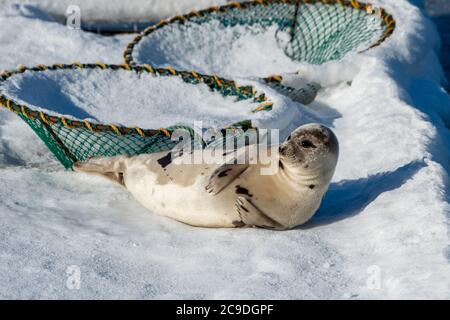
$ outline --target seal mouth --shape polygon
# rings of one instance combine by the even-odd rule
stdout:
[[[296,162],[300,160],[298,149],[297,152],[294,147],[289,142],[285,142],[279,146],[279,155],[282,160],[289,162]]]
[[[289,146],[289,143],[285,142],[279,146],[279,155],[283,158],[290,158],[294,157],[294,153],[292,149],[293,148]]]

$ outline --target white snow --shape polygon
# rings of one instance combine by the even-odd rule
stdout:
[[[277,43],[276,38],[277,26],[263,28],[259,25],[250,26],[238,25],[231,27],[223,27],[218,21],[214,20],[203,24],[191,23],[187,22],[181,26],[177,24],[168,25],[163,32],[156,31],[151,37],[145,37],[136,47],[133,52],[133,57],[138,64],[142,63],[155,64],[163,66],[173,66],[180,70],[197,70],[209,74],[218,74],[228,76],[254,76],[265,77],[272,74],[278,74],[297,70],[301,64],[287,57]]]
[[[363,54],[321,66],[304,66],[304,72],[325,85],[314,104],[292,116],[288,127],[293,127],[309,118],[331,126],[340,140],[341,155],[333,181],[319,211],[308,224],[296,230],[281,232],[248,229],[216,230],[192,228],[145,211],[122,189],[102,179],[64,171],[28,127],[16,116],[0,111],[0,298],[303,298],[448,299],[450,295],[450,255],[448,231],[448,160],[450,99],[440,86],[443,75],[437,56],[439,41],[435,28],[419,9],[404,0],[378,0],[397,19],[397,30],[383,45]],[[128,36],[109,38],[67,29],[59,24],[28,13],[35,7],[0,8],[0,68],[10,68],[20,63],[29,64],[79,61],[121,63],[122,47]],[[73,264],[81,268],[81,285],[79,290],[68,290],[66,269]]]
[[[126,1],[120,0],[53,0],[2,0],[3,4],[18,3],[16,2],[31,4],[44,11],[59,21],[65,21],[67,11],[70,6],[79,6],[81,15],[81,22],[84,24],[109,24],[147,22],[156,22],[174,15],[187,13],[193,10],[198,10],[212,6],[225,4],[227,0],[148,0],[144,1],[140,0],[130,0]]]
[[[47,14],[33,5],[0,5],[0,23],[1,27],[0,38],[1,69],[11,69],[16,67],[19,63],[31,66],[37,63],[47,64],[60,63],[68,63],[80,60],[84,62],[95,62],[99,60],[112,63],[122,63],[121,56],[125,46],[135,36],[130,34],[111,37],[102,37],[95,34],[67,28],[56,22]]]

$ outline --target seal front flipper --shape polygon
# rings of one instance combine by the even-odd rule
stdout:
[[[214,195],[218,194],[221,191],[233,181],[250,166],[247,164],[224,164],[214,171],[212,175],[210,176],[208,184],[205,189],[209,194]]]
[[[241,196],[237,198],[235,205],[237,211],[243,223],[248,226],[253,226],[261,228],[277,230],[285,230],[286,228],[282,225],[265,214],[260,210],[254,206],[252,202],[246,198]]]

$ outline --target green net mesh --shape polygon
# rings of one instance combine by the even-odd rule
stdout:
[[[278,26],[277,40],[287,56],[294,60],[307,62],[313,64],[320,64],[332,60],[340,59],[346,54],[353,51],[362,51],[380,44],[394,31],[395,23],[392,16],[381,8],[375,8],[370,4],[360,2],[352,0],[262,0],[239,3],[234,3],[220,7],[216,7],[192,13],[182,16],[177,16],[146,29],[129,44],[124,54],[126,62],[131,65],[136,64],[151,63],[150,58],[140,56],[138,60],[134,57],[137,44],[151,37],[165,38],[162,33],[171,31],[167,27],[175,24],[181,27],[187,23],[203,24],[212,20],[219,21],[222,26],[247,25],[258,25],[267,27],[274,25]],[[290,35],[287,40],[285,34]]]
[[[134,155],[169,150],[179,143],[170,137],[175,130],[184,130],[191,138],[192,147],[197,148],[205,147],[209,142],[203,141],[201,136],[190,127],[186,126],[172,126],[167,128],[151,129],[132,128],[107,124],[94,123],[84,120],[77,120],[51,115],[41,111],[34,110],[11,99],[4,95],[0,95],[0,102],[5,108],[17,114],[30,126],[62,164],[69,170],[73,167],[74,162],[83,161],[92,157],[124,155]],[[270,110],[272,105],[263,93],[257,95],[253,88],[248,86],[239,87],[232,81],[216,77],[212,77],[195,73],[181,72],[172,69],[154,68],[147,66],[132,68],[126,65],[84,64],[77,63],[70,65],[56,64],[52,66],[39,66],[32,68],[21,67],[17,70],[3,73],[0,78],[0,84],[12,76],[29,70],[37,72],[65,69],[92,68],[119,70],[128,70],[132,72],[151,72],[158,76],[179,76],[186,82],[194,85],[200,83],[206,84],[214,91],[220,92],[224,96],[236,96],[238,100],[249,99],[259,103],[259,107],[254,112]],[[244,120],[226,127],[227,133],[234,132],[238,135],[246,132],[251,126],[251,121]]]
[[[241,74],[229,73],[228,64],[240,65],[239,57],[224,64],[225,72],[216,66],[204,67],[213,59],[214,51],[224,55],[224,50],[231,50],[229,46],[224,46],[217,41],[208,40],[223,38],[227,27],[248,26],[246,33],[235,32],[231,40],[241,45],[239,41],[250,36],[259,41],[268,41],[261,35],[274,26],[277,30],[274,36],[277,45],[290,60],[314,64],[321,64],[328,61],[341,59],[345,55],[351,52],[360,52],[380,44],[394,31],[395,23],[392,17],[381,8],[376,8],[369,4],[351,0],[260,0],[225,5],[171,18],[146,29],[129,44],[124,54],[127,65],[147,64],[175,66],[179,69],[192,68],[206,73],[229,74],[236,76]],[[279,82],[271,80],[268,84],[278,91],[292,97],[305,95],[296,88],[286,87]],[[192,36],[192,29],[199,30],[196,26],[201,25],[215,35],[204,40],[200,34],[196,41]],[[196,49],[201,57],[199,65],[193,64],[185,53]],[[251,52],[262,48],[251,46],[245,54],[258,56],[258,52]],[[219,23],[219,27],[205,26],[213,21]],[[263,77],[281,73],[279,68]],[[210,51],[204,50],[206,46],[215,48]],[[173,36],[174,32],[180,33],[177,39]],[[182,43],[174,43],[174,39],[182,40]],[[285,72],[296,72],[300,70],[285,70]],[[256,74],[246,74],[242,76],[256,76]]]

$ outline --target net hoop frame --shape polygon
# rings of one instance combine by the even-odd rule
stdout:
[[[212,7],[198,11],[192,11],[186,14],[174,16],[170,18],[161,20],[156,24],[145,29],[132,40],[127,46],[123,54],[125,62],[130,67],[138,65],[133,57],[133,53],[136,46],[147,36],[169,24],[180,23],[182,24],[193,17],[205,16],[210,14],[219,12],[223,13],[233,9],[238,9],[243,10],[255,6],[267,6],[271,4],[277,4],[296,5],[320,3],[326,5],[338,5],[363,11],[370,15],[374,15],[380,18],[382,25],[386,28],[384,33],[380,37],[380,38],[367,48],[356,52],[361,53],[381,45],[386,39],[392,35],[396,27],[396,23],[392,15],[387,12],[383,7],[375,7],[371,4],[362,2],[355,0],[255,0],[243,2],[231,2],[225,5]],[[275,82],[282,82],[277,80],[283,78],[279,75],[271,75],[263,79],[266,83]]]
[[[267,97],[265,93],[258,94],[252,86],[238,86],[235,81],[229,80],[215,76],[211,76],[198,73],[194,71],[178,71],[171,68],[154,68],[148,65],[137,66],[131,67],[125,64],[119,65],[107,64],[100,62],[92,64],[84,64],[76,62],[71,64],[55,64],[47,66],[41,64],[34,67],[28,67],[21,65],[16,69],[12,71],[3,71],[0,75],[0,84],[15,75],[23,73],[27,71],[42,72],[56,70],[97,69],[124,70],[139,73],[144,72],[153,74],[157,76],[177,76],[182,78],[186,83],[194,85],[201,83],[205,83],[210,87],[212,91],[218,91],[213,88],[230,88],[236,92],[241,94],[248,99],[252,98],[259,105],[252,112],[268,111],[272,109],[273,104]],[[108,131],[117,135],[121,135],[136,134],[142,137],[148,137],[161,134],[170,137],[171,129],[162,128],[154,129],[146,129],[138,127],[132,127],[117,125],[112,123],[106,124],[84,120],[79,120],[71,119],[61,116],[52,115],[44,111],[35,110],[10,98],[3,94],[0,94],[0,107],[4,107],[8,110],[27,119],[38,119],[48,125],[60,124],[69,129],[80,128],[86,129],[92,132],[96,132]],[[225,126],[224,129],[240,128],[251,129],[251,120],[247,119]],[[196,80],[196,83],[186,81],[187,78]]]

